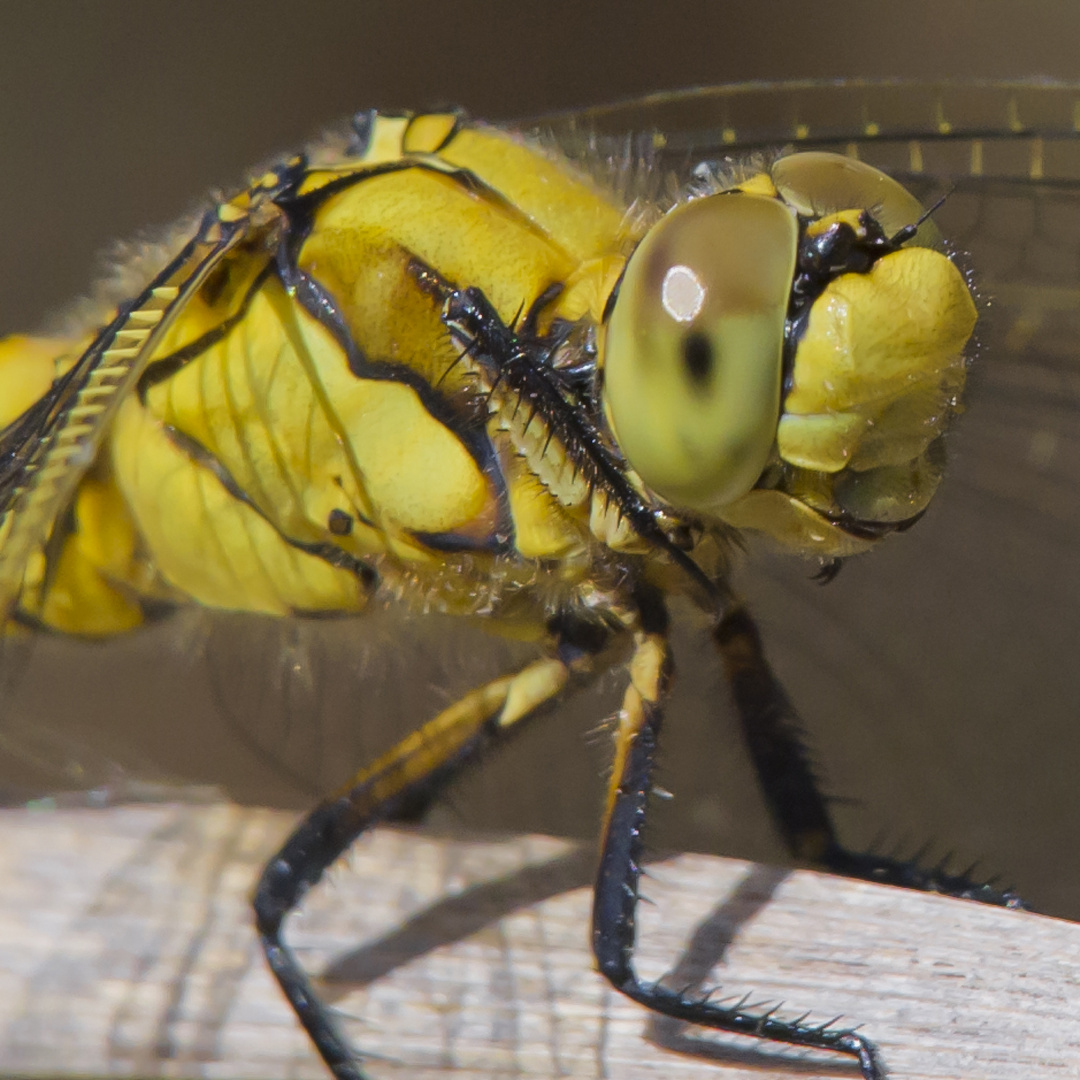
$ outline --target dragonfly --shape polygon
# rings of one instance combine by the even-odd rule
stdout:
[[[1072,89],[1047,85],[963,87],[857,83],[713,88],[545,118],[508,135],[454,114],[359,114],[343,133],[281,163],[178,229],[133,269],[82,336],[9,338],[0,348],[7,403],[0,445],[0,591],[7,620],[22,627],[86,636],[128,633],[164,611],[190,603],[280,617],[331,611],[361,619],[374,598],[454,615],[535,644],[539,658],[481,685],[422,725],[313,810],[264,871],[254,898],[257,926],[270,967],[327,1066],[340,1079],[366,1076],[362,1052],[343,1037],[283,938],[283,923],[327,869],[371,824],[421,813],[455,772],[574,684],[625,662],[630,673],[615,732],[592,929],[599,972],[641,1005],[692,1023],[855,1056],[868,1079],[885,1075],[878,1050],[865,1034],[684,994],[637,978],[632,959],[644,823],[672,662],[666,599],[679,595],[705,612],[772,819],[795,858],[849,875],[1016,907],[1019,897],[969,875],[844,846],[809,762],[798,717],[733,582],[732,555],[748,530],[818,561],[826,579],[880,545],[903,545],[933,518],[955,412],[981,415],[1000,461],[1018,434],[1045,477],[1041,491],[1018,490],[1007,465],[976,477],[976,495],[1069,521],[1068,469],[1075,440],[1066,424],[1015,429],[1018,412],[1068,400],[1076,298],[1053,283],[1070,271],[1077,112]],[[869,312],[870,335],[842,348],[877,355],[899,338],[898,359],[840,391],[832,368],[850,307]],[[656,356],[670,355],[677,379],[656,383]],[[1015,214],[1028,215],[1022,245],[1008,231]]]

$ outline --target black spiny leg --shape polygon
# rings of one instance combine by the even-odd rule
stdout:
[[[759,633],[749,613],[742,607],[733,607],[720,621],[714,633],[741,722],[744,736],[771,814],[790,852],[798,860],[844,876],[1009,907],[1025,907],[1017,895],[971,879],[967,874],[947,874],[942,867],[924,868],[913,862],[848,850],[839,843],[829,811],[808,758],[803,729],[798,716],[765,657]]]
[[[661,724],[661,704],[672,674],[667,632],[667,616],[658,598],[644,597],[640,609],[624,613],[624,622],[634,631],[635,651],[631,663],[631,680],[624,697],[615,742],[615,763],[608,796],[601,861],[595,891],[592,928],[593,947],[600,972],[621,992],[648,1008],[687,1022],[804,1047],[840,1052],[857,1058],[865,1080],[883,1080],[885,1073],[873,1044],[852,1030],[781,1020],[771,1013],[715,1003],[706,998],[694,998],[657,983],[641,982],[634,969],[635,920],[646,809],[651,786],[651,776]]]
[[[496,679],[467,694],[358,775],[345,789],[313,810],[265,867],[253,899],[256,923],[266,958],[284,993],[336,1080],[366,1080],[357,1056],[336,1025],[330,1011],[317,997],[308,977],[281,936],[284,922],[326,870],[362,832],[381,821],[396,819],[430,800],[460,769],[557,695],[575,672],[589,673],[593,656],[608,643],[611,627],[591,625],[568,612],[551,620],[549,628],[556,641],[551,655],[533,662],[515,674]]]

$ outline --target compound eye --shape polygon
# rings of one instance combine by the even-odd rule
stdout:
[[[706,196],[674,209],[652,229],[631,256],[606,329],[603,350],[605,411],[622,451],[645,483],[672,504],[701,512],[714,511],[747,493],[761,475],[773,447],[779,415],[785,318],[795,265],[798,231],[795,215],[777,199],[741,193]]]
[[[915,224],[923,215],[923,208],[917,199],[892,177],[865,163],[837,154],[825,152],[802,152],[778,159],[769,172],[778,193],[803,216],[816,218],[851,209],[868,210],[881,225],[886,235],[892,237],[903,227]],[[917,246],[941,249],[943,245],[940,232],[929,218],[920,225],[912,242]]]

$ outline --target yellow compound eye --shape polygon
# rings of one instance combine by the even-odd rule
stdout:
[[[603,355],[605,410],[621,449],[646,484],[673,505],[709,513],[750,491],[765,467],[774,442],[779,413],[785,317],[795,264],[799,228],[794,213],[778,200],[736,192],[704,197],[674,209],[653,228],[631,256],[606,331]]]
[[[777,160],[769,172],[779,194],[803,216],[814,219],[851,209],[867,209],[879,223],[887,236],[894,236],[900,229],[918,222],[925,212],[919,201],[896,180],[868,164],[837,154],[825,152],[801,152]],[[920,225],[911,243],[923,247],[940,248],[942,244],[940,233],[932,220],[928,219]]]

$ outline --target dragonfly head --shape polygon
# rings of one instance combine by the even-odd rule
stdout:
[[[975,311],[965,279],[943,251],[939,232],[907,189],[875,168],[831,153],[801,153],[779,159],[738,186],[684,201],[655,224],[631,255],[604,327],[602,348],[604,411],[623,453],[646,486],[673,507],[768,533],[788,547],[824,557],[851,554],[921,515],[941,476],[940,436],[957,403],[965,369],[964,351],[974,326]]]

